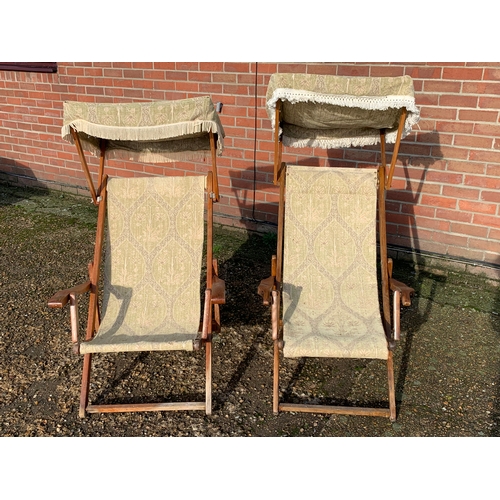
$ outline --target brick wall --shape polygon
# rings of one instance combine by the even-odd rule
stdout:
[[[220,222],[253,229],[276,223],[277,191],[272,182],[272,134],[264,105],[267,82],[273,72],[324,73],[351,76],[395,76],[407,74],[414,78],[417,105],[421,107],[421,121],[402,145],[392,189],[388,196],[388,241],[392,245],[500,266],[500,63],[225,63],[221,62],[155,63],[62,63],[55,74],[46,74],[0,71],[0,177],[77,191],[86,186],[74,146],[63,142],[60,137],[63,100],[122,102],[186,98],[198,95],[210,95],[214,101],[224,103],[220,117],[226,132],[224,155],[218,160],[222,200],[217,206],[217,217]],[[378,149],[368,148],[328,151],[307,149],[285,150],[284,161],[310,163],[313,155],[317,165],[372,165],[378,161]],[[108,164],[109,175],[166,174],[173,168],[187,172],[207,169],[205,164],[147,165],[113,161]],[[98,160],[92,159],[88,164],[95,173]]]

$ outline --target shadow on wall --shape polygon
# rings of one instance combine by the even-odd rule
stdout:
[[[9,158],[0,157],[0,205],[19,203],[20,199],[28,199],[33,197],[46,195],[49,191],[46,185],[38,180],[31,169]],[[19,188],[14,191],[1,189],[2,184],[7,186]]]

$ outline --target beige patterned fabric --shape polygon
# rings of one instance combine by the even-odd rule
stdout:
[[[106,157],[154,163],[204,158],[210,150],[209,131],[217,135],[217,151],[220,156],[223,149],[224,130],[210,97],[197,97],[183,100],[130,103],[92,103],[68,101],[64,103],[62,138],[73,143],[70,127],[78,132],[83,149],[96,156],[100,154],[100,139],[107,139]]]
[[[284,356],[289,357],[312,356],[316,357],[369,358],[387,359],[388,349],[379,308],[376,261],[376,225],[377,169],[288,166],[286,181],[283,280],[283,314]]]
[[[267,112],[274,128],[276,102],[283,101],[282,116],[282,141],[285,146],[302,147],[338,148],[379,144],[380,140],[379,129],[386,128],[386,142],[394,143],[396,139],[400,111],[404,106],[408,112],[402,137],[409,134],[413,125],[419,121],[420,113],[415,104],[413,84],[411,77],[344,77],[328,75],[304,74],[277,74],[271,75],[266,96]]]
[[[201,319],[200,286],[204,233],[204,196],[205,176],[181,177],[113,178],[108,181],[108,224],[106,257],[104,273],[103,318],[98,332],[93,340],[81,344],[81,353],[159,350],[192,350]]]

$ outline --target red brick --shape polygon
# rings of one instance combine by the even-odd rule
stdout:
[[[475,186],[491,189],[500,189],[500,178],[491,178],[483,176],[478,176],[466,175],[464,181],[464,185]]]
[[[468,95],[458,95],[442,94],[439,99],[439,105],[442,106],[457,107],[464,108],[468,107],[475,108],[477,107],[478,100],[478,96]]]
[[[438,79],[442,78],[442,69],[439,67],[429,67],[425,66],[423,67],[414,67],[406,68],[405,73],[407,75],[414,79],[423,79],[425,80]]]
[[[498,116],[498,112],[494,111],[476,110],[460,110],[458,114],[458,120],[477,122],[489,122],[496,123]]]
[[[205,82],[210,82],[212,81],[212,77],[211,73],[205,72],[191,72],[191,70],[188,74],[188,81]]]
[[[439,106],[439,94],[427,93],[420,93],[422,94],[418,94],[418,106],[420,107],[435,106]]]
[[[457,81],[433,80],[429,80],[424,82],[423,88],[425,92],[446,93],[453,93],[458,94],[461,90],[461,83]],[[418,100],[418,94],[415,99]]]
[[[479,108],[500,109],[500,98],[498,97],[484,97],[480,96],[479,98],[479,102],[478,104]]]
[[[448,197],[453,197],[459,199],[478,200],[480,191],[479,189],[443,185],[443,189],[442,194]]]
[[[144,69],[144,70],[153,68],[153,63],[151,62],[133,62],[132,65],[133,68]]]
[[[484,72],[484,80],[488,80],[499,81],[500,79],[500,69],[498,66],[498,62],[496,68],[487,68]]]
[[[445,108],[437,107],[431,106],[433,107],[426,107],[425,112],[426,114],[426,118],[433,118],[441,120],[455,120],[457,117],[457,110],[454,108]]]
[[[185,72],[177,71],[165,71],[165,78],[166,80],[183,81],[187,81],[188,73],[184,71]],[[156,69],[156,64],[155,67]]]
[[[180,92],[198,92],[199,88],[199,84],[197,83],[180,81],[175,83],[175,90],[179,91]]]
[[[461,184],[463,180],[463,175],[459,174],[452,173],[439,171],[438,172],[429,170],[425,177],[426,182],[438,182],[444,184]]]
[[[250,72],[250,64],[248,63],[228,62],[224,62],[224,71],[229,72],[243,73],[247,73]]]
[[[480,213],[492,215],[496,213],[497,208],[495,204],[484,203],[471,201],[459,200],[459,209],[465,211],[475,213]]]
[[[199,70],[199,63],[197,62],[176,62],[175,64],[175,68],[176,70],[185,71],[190,71],[190,72]]]
[[[493,139],[488,137],[482,137],[475,135],[456,135],[454,139],[454,144],[458,146],[465,147],[478,148],[485,149],[489,149],[493,147]]]
[[[153,67],[154,69],[163,70],[174,70],[175,68],[175,62],[154,62]]]
[[[486,171],[486,175],[491,176],[500,177],[500,165],[488,165]]]
[[[492,82],[477,81],[473,82],[464,82],[462,91],[465,93],[483,95],[487,94],[496,95],[500,94],[500,83]]]
[[[451,232],[460,234],[485,238],[488,234],[488,229],[482,226],[478,226],[469,224],[465,224],[457,222],[452,222],[450,229]]]
[[[342,64],[337,67],[337,74],[340,76],[370,76],[370,67],[366,65],[358,64],[360,65],[352,65]]]
[[[443,68],[443,79],[456,80],[482,80],[483,71],[481,68]]]
[[[500,163],[500,152],[492,150],[471,150],[469,156],[470,160],[482,162]]]
[[[482,201],[500,204],[500,191],[487,191],[483,190],[482,192],[481,190],[481,196],[480,198]]]
[[[202,71],[213,72],[215,73],[222,72],[224,67],[224,63],[222,62],[200,62],[200,68],[198,68]]]
[[[237,75],[233,73],[213,73],[212,76],[212,81],[216,83],[236,83],[237,81]]]
[[[281,73],[305,73],[306,71],[307,65],[303,64],[293,63],[279,63],[276,72]]]
[[[420,232],[420,228],[424,228],[444,232],[450,232],[450,222],[448,221],[436,219],[421,217],[417,217],[414,223]]]
[[[500,241],[492,241],[483,239],[475,238],[469,238],[469,248],[473,248],[475,249],[482,250],[496,254],[498,257],[498,252],[500,245]]]
[[[451,171],[468,173],[479,174],[484,174],[486,168],[484,163],[478,163],[467,161],[459,161],[449,160],[447,166],[447,170]]]
[[[337,73],[337,66],[335,65],[319,64],[307,64],[307,73],[313,74],[317,74],[336,75]],[[259,67],[260,69],[260,64]]]
[[[490,216],[491,215],[474,214],[473,217],[473,223],[478,225],[482,225],[487,227],[491,227],[500,228],[500,217]]]
[[[220,84],[216,84],[200,83],[199,86],[199,91],[200,93],[211,94],[223,94],[223,86]]]
[[[438,146],[433,147],[433,154],[437,157],[442,157],[455,160],[465,160],[469,159],[469,149],[465,148],[455,147],[442,146],[436,145]]]
[[[500,125],[494,125],[488,124],[476,123],[474,127],[474,133],[480,135],[484,135],[491,136],[500,137]]]

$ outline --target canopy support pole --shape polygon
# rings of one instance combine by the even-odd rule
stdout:
[[[84,154],[80,139],[76,130],[72,127],[70,127],[71,134],[74,140],[78,153],[81,163],[83,169],[87,180],[94,205],[98,205],[98,202],[96,192],[91,176]]]
[[[390,167],[388,176],[385,182],[385,186],[387,190],[391,187],[395,166],[397,159],[403,130],[405,122],[407,115],[407,108],[402,108],[401,116],[400,116],[398,129],[397,134],[396,142],[394,148]]]

